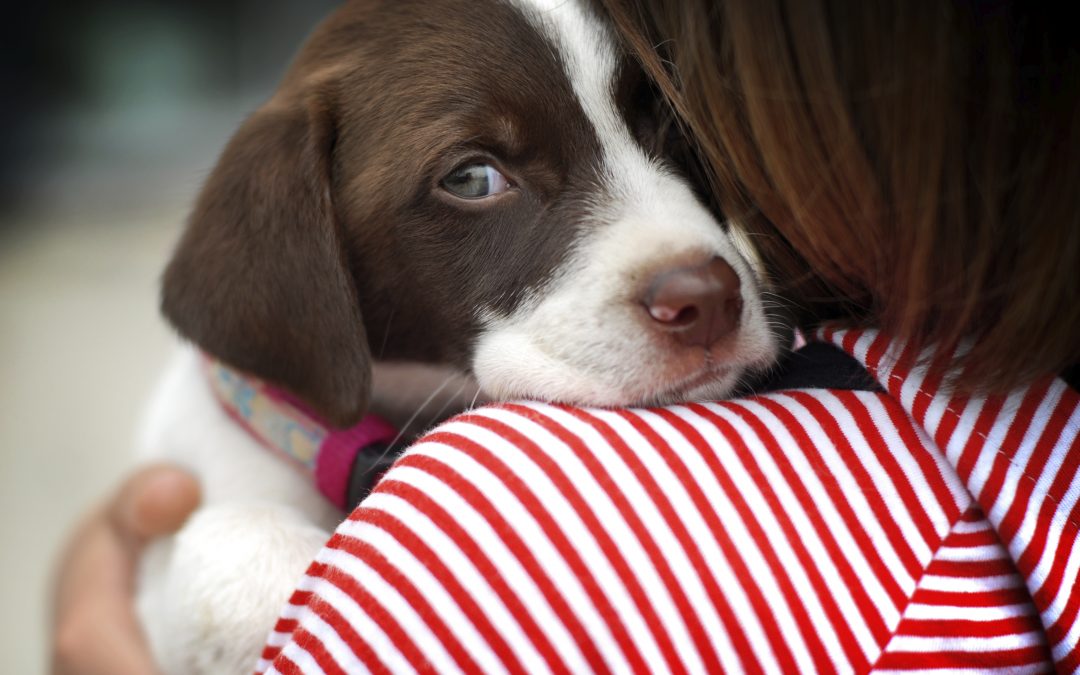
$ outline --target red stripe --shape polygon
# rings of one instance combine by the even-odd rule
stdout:
[[[926,574],[947,577],[969,578],[998,576],[1017,573],[1015,564],[1009,557],[989,560],[966,560],[958,561],[935,558],[926,569]],[[952,545],[951,540],[948,545]]]
[[[646,670],[644,660],[623,624],[622,619],[563,529],[530,488],[505,465],[504,460],[489,449],[457,434],[437,432],[426,437],[428,441],[445,444],[467,454],[498,477],[518,499],[539,525],[585,590],[631,667]],[[552,579],[532,555],[511,524],[501,518],[499,509],[473,487],[461,481],[463,485],[454,487],[486,517],[534,581],[575,640],[592,668],[608,673],[608,666],[587,632],[563,597],[560,584]],[[617,548],[562,468],[542,451],[534,441],[510,426],[484,416],[474,415],[458,419],[493,432],[517,447],[537,464],[571,505],[613,565],[618,562]]]
[[[949,400],[946,404],[946,409],[936,430],[934,430],[933,437],[935,443],[944,453],[948,454],[948,444],[959,422],[961,415],[969,400],[967,396],[959,395]],[[961,479],[966,483],[967,476],[961,475]]]
[[[858,517],[836,483],[831,484],[826,461],[818,448],[793,413],[777,401],[765,397],[755,400],[774,415],[794,438],[798,447],[802,449],[808,462],[832,497],[832,503],[873,573],[893,600],[893,610],[899,609],[906,596],[876,551],[873,543],[863,528]],[[823,544],[878,645],[884,645],[890,634],[879,608],[870,597],[848,557],[818,508],[809,491],[793,469],[788,466],[788,485],[797,493],[799,501],[817,530]],[[816,410],[808,409],[818,422],[833,427],[823,429],[837,448],[845,464],[858,475],[859,461],[831,416],[821,410],[820,405],[801,392],[791,392],[787,395],[794,400],[816,406]],[[889,533],[884,522],[883,527],[894,546],[905,547],[898,532]],[[776,444],[766,443],[767,447],[774,448],[774,457],[778,463],[787,464],[786,459]],[[860,475],[867,485],[872,483],[864,470]],[[885,521],[889,521],[886,509],[880,509]],[[873,508],[873,493],[866,495]],[[755,424],[764,425],[760,420],[755,419]]]
[[[711,599],[722,597],[698,549],[687,529],[683,518],[677,512],[641,460],[609,425],[583,410],[571,409],[567,411],[592,427],[608,441],[642,486],[679,543],[684,553],[702,581]],[[706,667],[719,666],[719,657],[697,614],[686,595],[686,591],[668,564],[665,557],[637,514],[638,509],[632,506],[621,491],[611,490],[613,499],[620,511],[626,515],[628,523],[642,544],[672,597],[679,612],[686,622],[688,630]],[[668,446],[654,432],[649,441],[672,470],[681,463]],[[622,417],[633,424],[636,419],[639,433],[645,425],[637,418],[622,411]],[[680,480],[686,487],[689,482],[684,466]],[[703,501],[697,507],[708,509],[708,505]]]
[[[738,440],[739,435],[723,418],[700,404],[688,404],[690,409],[715,425],[734,447],[742,450],[740,458],[750,474],[760,479],[757,483],[758,489],[766,499],[774,516],[785,532],[785,537],[798,559],[825,613],[825,618],[834,629],[842,649],[855,670],[862,670],[868,663],[849,626],[850,618],[844,615],[836,602],[834,590],[829,586],[804,543],[804,533],[799,532],[776,493],[764,478],[764,474],[757,461]],[[812,504],[803,485],[786,459],[782,450],[766,425],[740,406],[732,404],[720,404],[744,420],[771,455],[799,503],[805,506]],[[806,515],[820,535],[823,530],[827,529],[814,509],[806,508]],[[812,652],[815,660],[827,659],[818,669],[829,670],[835,669],[825,653]],[[828,545],[827,538],[823,538],[830,560],[837,561],[843,558],[835,548]],[[861,584],[854,580],[854,575],[849,575],[853,586],[861,589]]]
[[[973,592],[960,592],[933,590],[919,587],[913,595],[911,604],[940,605],[966,607],[994,607],[1016,605],[1031,605],[1031,599],[1026,587],[1019,585],[1014,587]]]
[[[787,642],[775,621],[769,621],[772,611],[738,547],[732,540],[716,510],[716,505],[705,496],[700,484],[681,460],[673,456],[669,464],[686,488],[721,549],[724,558],[732,568],[737,582],[747,595],[782,670],[791,673],[797,668]],[[740,521],[747,527],[766,560],[804,636],[810,636],[817,643],[811,648],[825,652],[806,613],[805,608],[774,551],[768,544],[768,539],[728,474],[719,463],[714,450],[691,425],[669,410],[655,410],[656,414],[668,422],[696,451],[708,467],[739,514]],[[760,668],[749,644],[737,640],[743,634],[735,615],[712,573],[707,570],[701,574],[707,590],[728,632],[737,642],[736,650],[750,668]],[[620,411],[654,446],[666,453],[671,449],[654,429],[639,417],[626,411]]]
[[[968,532],[952,532],[949,536],[949,546],[957,548],[971,548],[1000,543],[995,532],[987,521],[985,528],[976,531]]]
[[[293,661],[290,660],[286,654],[279,654],[272,665],[277,671],[283,675],[302,675],[302,672]]]
[[[848,331],[841,339],[840,348],[850,355],[854,355],[856,346],[858,341],[862,336],[861,331]]]
[[[901,400],[901,391],[905,383],[918,364],[921,351],[910,344],[904,344],[889,373],[886,387],[889,392],[897,401]],[[884,340],[889,341],[882,335],[878,335]],[[925,393],[920,392],[925,397]],[[916,399],[920,397],[917,394]]]
[[[293,642],[309,653],[321,669],[328,675],[346,675],[344,670],[338,665],[319,639],[301,626],[293,635]]]
[[[480,669],[428,600],[406,576],[372,545],[348,536],[335,536],[327,546],[329,549],[342,551],[364,562],[401,595],[422,619],[462,670],[467,672]],[[392,535],[439,579],[445,589],[458,601],[458,605],[480,631],[495,638],[492,648],[511,669],[523,670],[505,643],[475,605],[449,574],[440,575],[432,566],[446,570],[438,562],[434,552],[425,547],[418,551],[410,546],[416,538],[401,521],[378,510],[361,507],[353,520],[371,523]],[[412,495],[401,495],[420,509]]]
[[[925,637],[973,637],[990,638],[1008,635],[1018,635],[1042,631],[1042,625],[1036,615],[1020,615],[1018,616],[982,621],[972,620],[958,620],[905,619],[897,629],[896,634]]]
[[[296,590],[290,596],[287,604],[298,606],[305,606],[310,600],[312,595],[312,591]]]
[[[596,458],[592,450],[576,435],[551,418],[537,410],[518,405],[506,405],[507,409],[527,418],[543,427],[572,449],[575,454],[611,500],[644,549],[653,547],[656,557],[660,557],[651,537],[636,515],[634,508],[614,483],[604,467]],[[605,552],[656,640],[663,657],[674,673],[686,675],[686,668],[672,642],[670,634],[656,612],[654,605],[639,582],[639,578],[619,551],[619,546],[597,519],[594,535],[602,533]],[[583,502],[580,512],[588,509]],[[611,439],[605,438],[610,444]]]
[[[867,368],[873,373],[877,374],[882,359],[887,352],[891,342],[882,334],[878,333],[873,339],[867,350],[865,361]],[[854,344],[853,342],[852,349],[847,352],[854,357]]]
[[[276,632],[285,633],[291,633],[297,626],[297,619],[281,618],[276,623],[273,630]],[[292,602],[291,602],[288,604],[297,604]]]

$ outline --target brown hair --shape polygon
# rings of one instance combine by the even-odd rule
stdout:
[[[684,122],[710,169],[713,188],[725,211],[748,227],[771,262],[781,289],[796,301],[805,323],[833,317],[876,326],[920,344],[954,345],[967,337],[974,340],[961,383],[977,389],[1003,389],[1080,362],[1080,63],[1068,20],[1004,3],[832,2],[828,0],[603,0],[609,15]]]

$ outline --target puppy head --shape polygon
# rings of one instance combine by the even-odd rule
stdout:
[[[312,36],[274,97],[245,123],[228,145],[202,193],[163,280],[163,311],[181,333],[226,362],[291,390],[336,424],[352,423],[366,408],[372,358],[450,363],[472,371],[489,394],[600,404],[629,404],[725,393],[747,368],[760,367],[776,356],[776,340],[767,329],[755,268],[662,156],[647,82],[616,49],[611,34],[595,16],[574,2],[531,0],[402,0],[347,3]],[[727,283],[729,327],[710,337],[689,339],[685,325],[657,317],[655,296],[671,274],[702,276]],[[701,302],[677,300],[697,311]]]

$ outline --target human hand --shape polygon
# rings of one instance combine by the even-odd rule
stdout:
[[[142,549],[150,540],[176,531],[200,503],[199,485],[190,474],[173,466],[157,465],[142,469],[128,478],[107,503],[93,511],[76,529],[69,541],[61,559],[56,582],[53,624],[52,675],[151,675],[158,672],[135,616],[134,587],[137,562]]]

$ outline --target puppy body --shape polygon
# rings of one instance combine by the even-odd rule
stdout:
[[[248,120],[227,147],[199,200],[163,281],[163,312],[183,335],[215,358],[285,389],[334,424],[348,426],[372,408],[372,362],[420,361],[467,373],[493,398],[525,397],[594,405],[658,404],[727,395],[747,374],[771,365],[780,347],[760,295],[762,276],[747,248],[704,207],[663,152],[666,128],[657,117],[646,79],[618,49],[610,31],[586,5],[560,0],[400,0],[347,3],[312,36],[274,98]],[[189,466],[204,485],[204,504],[178,535],[150,547],[142,569],[138,606],[149,640],[166,673],[248,672],[288,593],[341,515],[315,491],[312,482],[272,455],[223,412],[206,383],[195,347],[180,353],[156,395],[140,442],[148,456]]]

